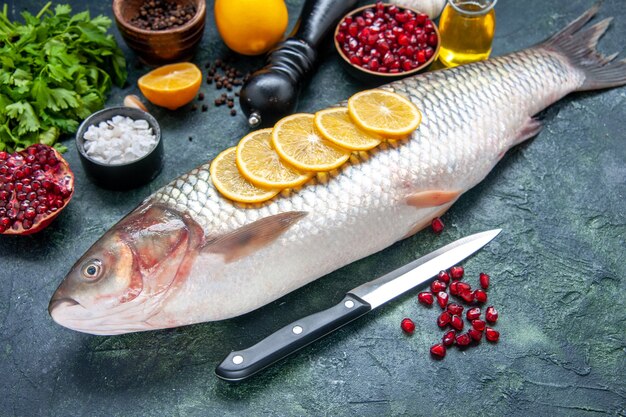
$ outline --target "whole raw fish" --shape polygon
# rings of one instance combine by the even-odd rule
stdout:
[[[390,143],[368,153],[354,154],[350,162],[324,180],[318,178],[298,189],[260,205],[243,206],[222,197],[212,185],[207,162],[157,191],[98,240],[74,266],[53,296],[49,308],[52,318],[65,327],[92,334],[112,334],[157,329],[228,318],[246,313],[347,264],[381,250],[419,230],[446,211],[460,195],[482,180],[508,149],[539,133],[542,124],[531,116],[571,92],[611,87],[626,84],[626,62],[601,56],[595,49],[598,40],[608,27],[610,18],[584,28],[597,11],[597,5],[544,43],[513,54],[449,70],[434,72],[390,84],[384,87],[410,98],[424,114],[421,126],[406,140]]]

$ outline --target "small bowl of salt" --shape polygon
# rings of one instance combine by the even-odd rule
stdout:
[[[78,130],[76,137],[76,143],[82,165],[87,176],[95,183],[104,188],[122,190],[134,188],[147,183],[158,175],[163,165],[163,147],[161,139],[161,131],[157,121],[153,116],[143,110],[127,107],[111,107],[96,112],[83,121]]]

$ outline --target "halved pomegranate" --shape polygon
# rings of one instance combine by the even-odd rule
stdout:
[[[10,154],[4,151],[0,152],[0,234],[25,235],[31,234],[39,231],[46,227],[68,204],[73,194],[74,176],[65,160],[54,148],[41,144],[30,145],[25,150]]]

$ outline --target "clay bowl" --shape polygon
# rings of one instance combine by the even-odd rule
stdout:
[[[425,71],[436,59],[439,52],[441,41],[441,37],[437,25],[433,22],[434,31],[437,35],[438,42],[434,52],[430,59],[429,59],[417,67],[408,71],[401,71],[398,73],[384,73],[373,71],[351,63],[337,40],[337,35],[339,31],[341,23],[349,16],[354,17],[361,14],[365,10],[369,8],[371,9],[375,8],[376,4],[369,4],[353,10],[345,15],[339,22],[335,30],[333,39],[336,50],[341,58],[341,62],[348,73],[359,80],[371,84],[379,84],[391,82],[403,78]],[[418,10],[410,7],[396,6],[401,10],[409,10],[415,13],[422,13]],[[385,4],[385,8],[391,6],[391,4]]]
[[[193,57],[195,50],[203,35],[206,18],[206,0],[172,0],[176,3],[185,5],[194,4],[196,8],[196,13],[192,19],[183,25],[175,28],[157,31],[141,29],[132,25],[130,21],[139,14],[139,10],[145,0],[113,0],[112,8],[118,29],[127,44],[138,56],[142,62],[151,65],[160,65],[173,62],[188,61]]]

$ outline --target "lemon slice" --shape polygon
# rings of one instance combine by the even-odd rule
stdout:
[[[415,130],[421,122],[421,114],[417,107],[407,99],[400,95],[383,90],[366,90],[352,96],[348,101],[348,108],[350,116],[357,125],[366,131],[380,134],[386,137],[390,137],[395,138],[407,135]]]
[[[237,147],[236,158],[237,165],[242,175],[253,184],[261,187],[272,188],[282,188],[295,187],[302,184],[312,177],[312,173],[301,172],[285,163],[271,146],[271,135],[272,129],[268,128],[253,132],[245,136],[239,143]]]
[[[231,147],[220,153],[212,162],[210,168],[211,179],[216,188],[226,197],[237,202],[248,203],[259,203],[270,199],[281,191],[278,189],[265,189],[257,187],[246,180],[240,173],[236,163],[236,147]]]
[[[153,104],[174,110],[188,103],[194,99],[201,85],[202,79],[202,74],[199,68],[194,64],[187,62],[170,64],[156,68],[138,79],[138,85],[144,96]]]
[[[379,145],[383,138],[378,134],[368,132],[360,128],[351,119],[347,108],[331,108],[320,111],[315,114],[315,126],[324,138],[343,148],[361,151],[369,150]]]
[[[334,169],[346,162],[350,155],[350,151],[338,147],[322,137],[315,127],[314,120],[314,115],[301,113],[286,117],[277,122],[272,131],[272,144],[279,156],[296,168],[307,171],[326,171]]]

